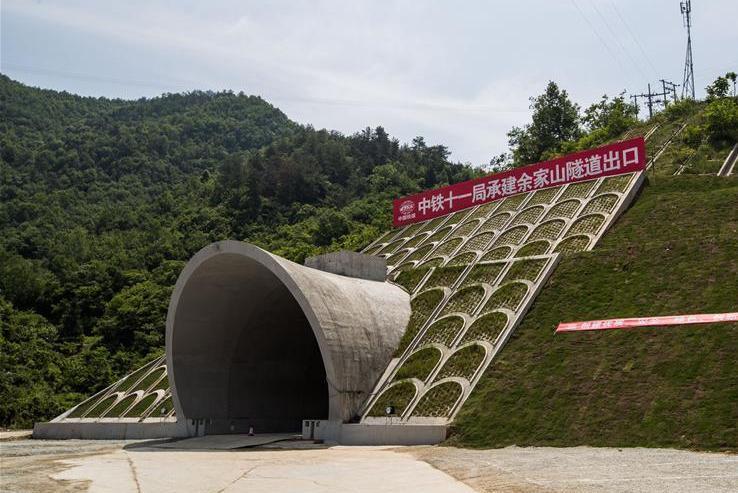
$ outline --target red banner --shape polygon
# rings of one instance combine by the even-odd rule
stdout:
[[[646,163],[644,139],[639,137],[593,149],[582,151],[552,160],[534,164],[424,192],[394,200],[393,207],[393,220],[395,227],[423,221],[485,203],[494,201],[522,193],[593,179],[644,170]]]
[[[620,329],[638,327],[661,326],[696,324],[727,322],[738,322],[738,312],[731,313],[707,314],[668,316],[650,317],[642,318],[624,318],[579,322],[559,323],[555,333],[568,332]]]

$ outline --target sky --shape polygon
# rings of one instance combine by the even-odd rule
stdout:
[[[506,134],[513,125],[523,125],[530,120],[529,97],[540,94],[549,80],[555,80],[579,105],[587,106],[604,94],[645,93],[648,84],[661,89],[661,78],[681,83],[687,41],[678,0],[519,0],[512,2],[485,0],[346,1],[156,0],[115,2],[100,0],[2,0],[0,11],[0,72],[25,84],[86,95],[131,99],[192,90],[233,90],[262,96],[298,122],[351,134],[368,126],[381,126],[405,143],[421,134],[428,144],[446,144],[453,160],[481,165],[508,148]],[[738,0],[694,0],[692,6],[695,83],[699,98],[708,83],[729,70],[738,71]]]

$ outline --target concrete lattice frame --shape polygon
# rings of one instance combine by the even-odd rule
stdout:
[[[427,291],[425,285],[437,269],[451,265],[467,265],[462,274],[449,286],[444,287],[444,296],[421,325],[401,355],[394,361],[364,408],[363,419],[364,423],[378,423],[382,420],[369,414],[375,402],[381,399],[385,390],[404,381],[394,379],[397,371],[410,355],[426,347],[423,341],[429,328],[440,319],[452,316],[462,317],[464,323],[449,346],[434,344],[443,354],[441,360],[425,382],[413,381],[417,391],[400,417],[405,422],[442,424],[452,420],[486,368],[502,348],[525,314],[559,260],[559,252],[590,250],[634,197],[644,178],[642,172],[574,184],[511,197],[503,201],[496,207],[481,206],[462,213],[463,219],[452,220],[456,215],[430,220],[421,227],[414,225],[403,228],[393,235],[384,235],[397,244],[398,249],[407,248],[403,258],[413,258],[411,262],[388,262],[390,269],[389,278],[395,281],[401,270],[430,267],[410,291],[414,298]],[[461,348],[475,342],[488,349],[486,357],[471,379],[453,377],[462,389],[460,397],[445,416],[424,417],[415,415],[415,409],[427,393],[449,378],[435,379],[442,366]],[[486,304],[498,289],[515,283],[527,286],[526,291],[513,310],[501,307],[493,311],[505,313],[508,320],[494,341],[466,340],[465,335],[476,321],[487,315]],[[470,286],[465,279],[476,265],[505,265],[492,284],[483,283],[484,295],[472,310],[450,311],[446,308],[456,294]],[[514,264],[533,259],[545,261],[544,266],[534,279],[504,280]],[[447,231],[430,252],[417,256],[412,237],[420,230],[429,237],[441,230]],[[476,235],[488,232],[495,234],[492,240],[466,249],[467,242]],[[438,246],[461,237],[464,242],[439,255]],[[366,252],[379,251],[383,246],[382,238],[366,248]],[[594,207],[603,197],[608,197],[608,207]],[[533,244],[538,245],[533,254],[528,246]],[[440,259],[430,265],[425,264],[432,259]],[[453,222],[453,230],[445,230]],[[473,222],[475,226],[461,229]]]
[[[252,338],[267,337],[279,327],[264,331],[264,313],[276,313],[290,309],[287,305],[296,303],[307,320],[320,353],[327,383],[328,419],[332,421],[346,421],[354,417],[385,369],[410,317],[409,295],[401,288],[390,283],[346,277],[302,266],[267,252],[253,245],[236,241],[221,241],[202,248],[186,265],[176,283],[169,307],[166,325],[166,359],[172,396],[178,418],[217,419],[232,423],[239,417],[223,415],[223,409],[252,406],[247,400],[258,401],[269,389],[258,388],[258,381],[252,379],[241,397],[224,386],[233,375],[231,357],[226,349],[246,334]],[[258,312],[256,307],[275,304],[269,312]],[[221,343],[213,343],[210,338],[222,338]],[[256,326],[253,318],[259,318],[262,325]],[[263,293],[276,293],[271,299]],[[237,422],[236,427],[249,426]],[[307,418],[322,416],[301,416]]]
[[[167,378],[166,368],[164,358],[160,357],[148,363],[110,386],[87,399],[54,419],[51,423],[72,423],[76,424],[97,423],[143,423],[174,422],[174,409],[163,415],[154,413],[154,406],[163,402],[168,396],[169,389],[168,385],[161,386],[160,383]],[[129,411],[136,407],[141,401],[151,395],[159,396],[141,412],[128,417]],[[99,416],[91,416],[90,412],[103,402],[114,397],[109,405],[101,410]],[[113,414],[109,414],[115,406],[128,399],[131,404]],[[142,385],[156,372],[162,372],[156,379],[152,379],[148,385]]]

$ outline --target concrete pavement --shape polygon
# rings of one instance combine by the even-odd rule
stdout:
[[[280,492],[372,492],[422,491],[426,493],[456,492],[463,493],[474,492],[472,488],[410,455],[401,454],[379,447],[334,447],[322,449],[292,450],[266,449],[232,452],[210,451],[165,451],[150,449],[123,449],[109,454],[63,461],[69,468],[52,476],[57,480],[89,482],[89,491],[104,493],[136,491],[141,492],[229,492],[271,493]]]
[[[0,443],[0,491],[7,492],[180,492],[335,492],[481,492],[676,492],[705,493],[738,491],[738,454],[710,453],[666,449],[573,447],[569,448],[538,447],[473,450],[433,446],[403,447],[351,447],[319,445],[304,441],[280,442],[253,449],[223,450],[157,449],[158,441],[19,440]]]

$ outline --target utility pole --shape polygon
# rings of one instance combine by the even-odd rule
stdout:
[[[664,79],[659,79],[662,84],[664,99],[664,107],[666,107],[667,100],[666,95],[667,93],[671,93],[673,97],[673,101],[676,103],[678,99],[676,89],[680,85]]]
[[[630,95],[631,100],[632,99],[634,107],[636,108],[636,118],[638,117],[639,111],[638,99],[638,95]]]
[[[684,25],[687,30],[687,45],[682,88],[682,98],[690,97],[695,100],[695,92],[694,79],[691,34],[691,0],[686,0],[681,2],[680,3],[680,9],[683,17]]]
[[[665,89],[663,93],[655,93],[651,91],[650,83],[648,83],[648,92],[646,93],[631,95],[631,97],[634,101],[634,103],[637,107],[637,98],[642,98],[646,99],[646,104],[648,108],[649,112],[649,119],[653,117],[653,107],[659,103],[665,103],[666,99],[669,94]],[[659,95],[664,99],[657,99]]]

